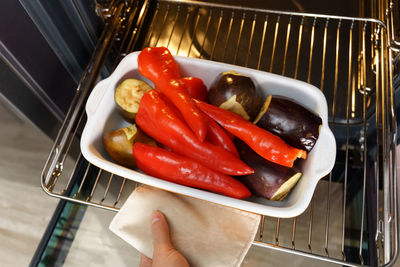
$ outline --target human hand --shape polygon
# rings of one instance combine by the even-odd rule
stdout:
[[[153,237],[154,248],[153,255],[153,259],[151,259],[142,254],[140,263],[140,267],[189,267],[189,264],[182,254],[175,249],[170,239],[169,229],[168,224],[164,215],[158,211],[154,211],[151,217],[151,226]]]

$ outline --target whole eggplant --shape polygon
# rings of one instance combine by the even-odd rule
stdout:
[[[262,197],[270,200],[279,201],[284,199],[290,191],[296,184],[303,174],[294,167],[290,168],[279,165],[266,160],[253,151],[249,146],[239,139],[235,139],[234,142],[243,161],[254,169],[254,173],[249,175],[243,176],[239,178],[255,196]]]
[[[305,107],[286,97],[273,95],[269,95],[265,101],[257,117],[254,121],[256,125],[278,136],[291,146],[310,152],[314,146],[319,136],[319,131],[322,124],[321,118]]]
[[[254,83],[250,77],[231,71],[230,71],[219,74],[214,82],[210,87],[208,94],[209,103],[224,109],[231,111],[244,118],[251,121],[256,117],[262,104],[262,99]]]

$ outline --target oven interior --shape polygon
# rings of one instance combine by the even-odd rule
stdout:
[[[398,3],[379,1],[338,1],[334,3],[317,1],[285,1],[273,2],[249,1],[242,5],[231,5],[230,1],[208,2],[167,0],[151,1],[97,1],[95,8],[104,21],[104,27],[89,64],[85,71],[42,174],[42,187],[49,195],[60,198],[113,211],[117,211],[137,184],[97,168],[86,161],[79,152],[79,138],[86,121],[84,108],[88,95],[98,80],[106,77],[126,54],[150,46],[166,46],[173,54],[219,61],[274,73],[311,83],[320,89],[327,98],[330,126],[335,135],[337,144],[337,157],[335,166],[331,173],[320,181],[308,209],[298,217],[287,219],[274,218],[263,216],[254,245],[347,266],[376,265],[383,266],[390,265],[396,260],[398,249],[396,154],[396,103],[398,43],[396,39]]]

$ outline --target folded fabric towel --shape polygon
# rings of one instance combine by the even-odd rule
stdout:
[[[153,247],[150,218],[153,211],[158,210],[164,213],[169,224],[172,242],[177,250],[184,255],[192,267],[215,266],[240,266],[256,234],[260,220],[260,215],[255,214],[193,198],[172,193],[162,190],[147,186],[140,186],[129,197],[111,223],[110,230],[148,257],[152,259]]]

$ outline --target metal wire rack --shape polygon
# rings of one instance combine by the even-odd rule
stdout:
[[[84,109],[88,94],[98,80],[104,65],[111,61],[112,70],[122,57],[132,51],[148,46],[167,46],[173,54],[202,58],[230,63],[271,72],[306,81],[320,88],[327,97],[330,125],[335,134],[338,152],[337,161],[333,171],[319,183],[312,201],[306,212],[292,219],[286,219],[263,217],[254,245],[348,266],[372,265],[387,266],[394,262],[398,254],[397,185],[395,160],[396,128],[393,107],[392,39],[387,25],[391,24],[391,17],[387,13],[382,20],[275,11],[200,2],[165,0],[156,2],[147,1],[114,1],[108,6],[102,8],[106,24],[93,56],[77,90],[75,97],[43,170],[42,177],[42,187],[50,195],[75,202],[117,211],[136,184],[132,181],[108,173],[86,162],[79,152],[79,138],[86,121]]]

